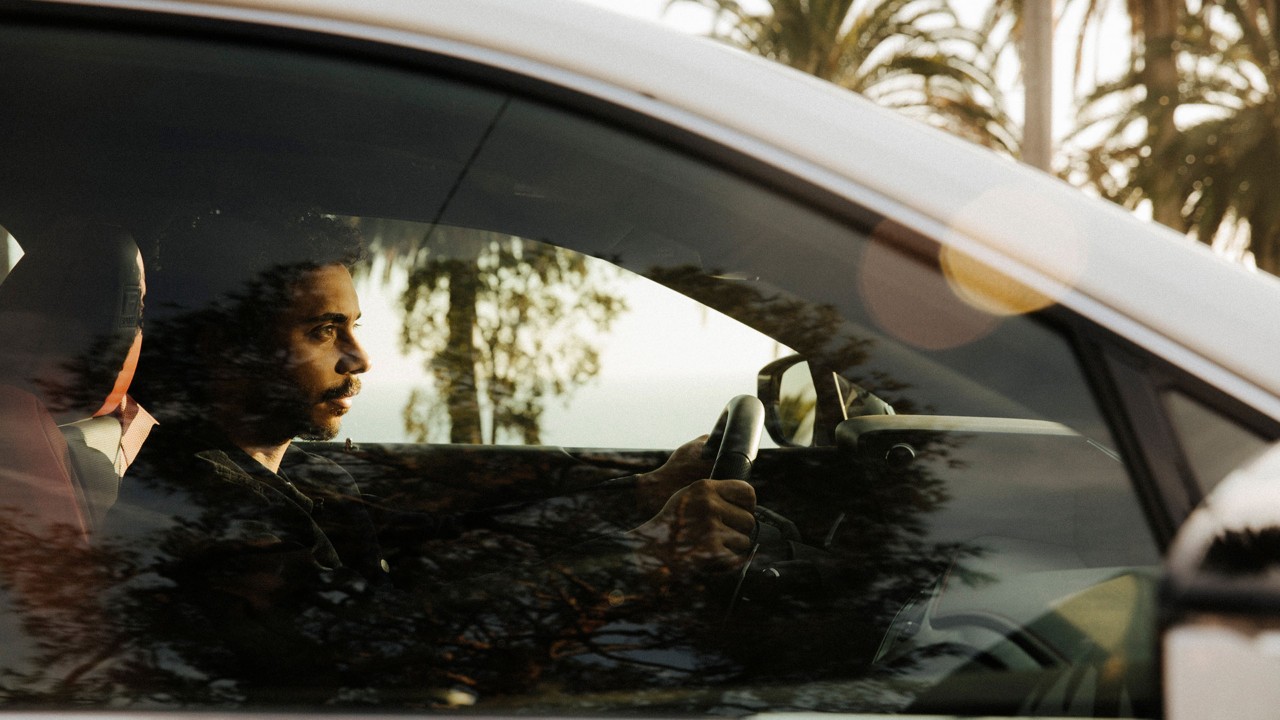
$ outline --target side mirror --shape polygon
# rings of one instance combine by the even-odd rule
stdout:
[[[781,447],[810,446],[814,444],[815,429],[818,422],[818,393],[808,361],[800,355],[792,355],[767,364],[759,371],[757,381],[757,396],[765,407],[765,427],[771,438]]]
[[[829,446],[835,444],[835,429],[844,420],[854,416],[893,414],[893,408],[873,394],[831,371],[814,366],[804,356],[792,355],[770,363],[759,370],[757,394],[765,408],[765,426],[771,438],[780,446]]]
[[[1275,445],[1224,480],[1185,522],[1170,547],[1162,589],[1165,717],[1175,720],[1229,715],[1237,719],[1275,717],[1280,697],[1280,593],[1280,445]]]

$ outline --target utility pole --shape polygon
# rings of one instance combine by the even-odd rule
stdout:
[[[1020,157],[1025,164],[1050,172],[1053,153],[1053,56],[1054,0],[1023,0],[1022,67],[1025,91],[1024,100],[1024,131]]]

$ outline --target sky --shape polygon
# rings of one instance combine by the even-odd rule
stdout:
[[[669,0],[578,0],[583,3],[597,6],[629,16],[656,21],[680,31],[703,35],[710,28],[711,12],[692,2],[677,2],[668,8]]]

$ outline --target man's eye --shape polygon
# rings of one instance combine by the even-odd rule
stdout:
[[[336,327],[332,325],[325,325],[313,329],[310,334],[315,338],[320,339],[328,339],[334,337],[336,333]]]

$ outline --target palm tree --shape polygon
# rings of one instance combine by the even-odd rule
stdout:
[[[1081,102],[1075,138],[1087,138],[1085,152],[1073,159],[1071,172],[1109,198],[1131,208],[1148,201],[1153,219],[1178,231],[1187,229],[1180,196],[1170,166],[1156,160],[1168,160],[1180,140],[1175,118],[1183,101],[1179,68],[1181,25],[1200,23],[1194,13],[1188,13],[1183,0],[1126,0],[1125,7],[1130,23],[1133,44],[1127,71],[1118,79],[1101,85]],[[1085,24],[1077,47],[1082,46],[1085,27],[1102,22],[1110,3],[1106,0],[1087,0]]]
[[[1178,18],[1182,16],[1183,0],[1123,0],[1125,13],[1129,19],[1132,51],[1124,79],[1107,86],[1101,93],[1106,94],[1120,90],[1141,95],[1143,102],[1137,109],[1143,125],[1141,132],[1144,144],[1157,148],[1167,147],[1174,140],[1176,129],[1173,120],[1178,102],[1176,57],[1174,51]],[[992,0],[980,31],[986,40],[983,50],[983,67],[995,68],[1003,55],[1012,50],[1018,57],[1018,67],[1023,67],[1027,48],[1021,45],[1028,36],[1024,26],[1029,10],[1025,0]],[[1089,34],[1108,23],[1117,0],[1057,0],[1059,17],[1054,19],[1054,36],[1058,34],[1057,20],[1069,9],[1082,6],[1079,25],[1074,28],[1076,35],[1068,40],[1075,45],[1075,75],[1078,89]],[[1155,219],[1171,227],[1182,228],[1178,204],[1168,189],[1154,189],[1151,200]],[[1091,120],[1084,123],[1092,127],[1095,123]]]
[[[712,36],[860,93],[880,104],[894,108],[987,146],[1015,155],[1018,135],[1004,113],[995,80],[975,61],[982,36],[960,25],[946,0],[768,0],[768,10],[758,13],[739,0],[669,0],[674,2],[696,2],[717,11]]]
[[[1275,168],[1280,166],[1280,34],[1275,22],[1280,21],[1275,0],[1222,0],[1205,9],[1204,22],[1187,21],[1180,36],[1183,52],[1182,101],[1192,118],[1178,135],[1178,142],[1155,160],[1179,169],[1171,175],[1191,235],[1208,244],[1232,230],[1244,230],[1258,267],[1274,273],[1280,272],[1280,191],[1275,182]]]
[[[980,55],[982,67],[994,76],[1000,75],[1005,56],[1012,54],[1025,91],[1024,118],[1021,136],[1020,159],[1045,171],[1051,170],[1053,162],[1052,119],[1052,39],[1057,27],[1054,18],[1039,16],[1052,14],[1054,0],[1037,0],[1032,4],[1019,0],[992,0],[980,28],[983,41]],[[1049,47],[1040,46],[1043,28],[1030,27],[1038,22],[1048,22]]]
[[[586,257],[554,246],[496,233],[365,217],[358,223],[374,254],[386,260],[384,272],[404,271],[407,284],[401,296],[403,315],[401,350],[422,355],[435,386],[414,388],[402,412],[406,433],[418,442],[447,439],[453,443],[477,444],[504,441],[540,444],[542,414],[549,399],[566,396],[597,374],[600,369],[595,337],[627,309],[625,300],[615,292],[617,274],[605,263],[589,263]]]
[[[1157,213],[1163,208],[1174,218],[1155,217],[1207,244],[1246,239],[1258,267],[1280,274],[1280,190],[1274,181],[1274,168],[1280,165],[1280,32],[1276,0],[1191,0],[1177,15],[1181,19],[1169,54],[1176,66],[1173,89],[1164,94],[1134,92],[1142,79],[1142,66],[1094,95],[1084,109],[1094,112],[1087,127],[1107,126],[1108,134],[1079,166],[1103,194],[1131,208],[1148,199]],[[1153,115],[1167,123],[1167,127],[1151,130]],[[1097,111],[1108,104],[1114,109],[1110,113]],[[1175,108],[1181,122],[1173,126]]]

